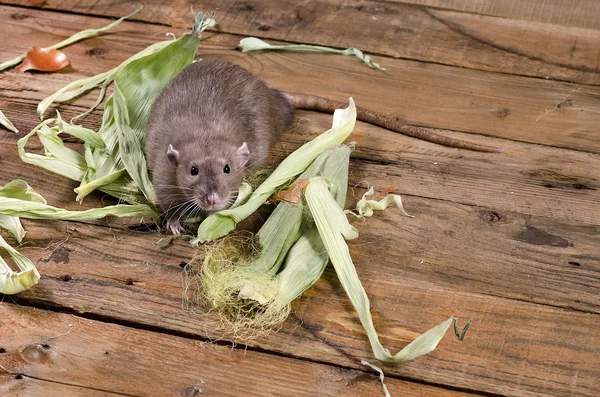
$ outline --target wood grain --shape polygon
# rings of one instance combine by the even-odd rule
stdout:
[[[229,346],[208,343],[79,318],[74,316],[2,303],[0,309],[4,325],[0,331],[0,343],[5,352],[0,355],[0,365],[4,372],[0,391],[12,396],[33,396],[40,383],[45,383],[43,395],[47,397],[116,395],[123,396],[195,396],[199,395],[230,396],[314,396],[317,389],[321,396],[373,396],[384,395],[379,377],[374,374],[354,369],[348,369],[240,349],[233,349]],[[466,394],[389,378],[386,383],[391,393],[413,396],[429,395],[443,397],[460,397]]]
[[[220,34],[207,34],[201,45],[202,56],[226,59],[238,63],[262,77],[274,87],[290,91],[303,92],[309,87],[312,94],[343,100],[352,95],[359,105],[397,116],[412,124],[448,129],[598,153],[600,149],[597,126],[600,119],[600,88],[588,86],[584,88],[564,83],[397,60],[388,60],[386,74],[372,70],[351,58],[318,54],[282,54],[278,53],[246,54],[231,51],[237,44],[239,37]],[[89,40],[71,47],[67,53],[75,69],[82,72],[63,74],[22,74],[15,71],[4,73],[0,85],[6,97],[40,100],[74,79],[106,71],[152,42],[165,32],[165,28],[144,25],[144,32],[139,32],[140,24],[126,23],[121,28],[129,32]],[[101,26],[101,21],[88,17],[31,11],[33,17],[16,21],[10,18],[11,7],[0,7],[0,20],[11,28],[5,31],[23,38],[18,44],[0,32],[0,39],[8,43],[6,53],[11,56],[32,45],[47,45],[77,31],[73,26]],[[89,105],[96,97],[76,101],[82,106]],[[96,47],[108,51],[105,55],[93,56]],[[48,35],[49,30],[54,33],[54,39]]]
[[[600,84],[599,70],[600,40],[600,8],[590,0],[573,5],[573,1],[549,2],[537,0],[535,5],[520,1],[498,2],[452,2],[400,1],[396,2],[325,0],[300,3],[290,0],[279,1],[257,0],[212,0],[201,3],[202,11],[217,9],[218,30],[222,32],[302,43],[323,45],[346,48],[356,46],[369,53],[490,71],[562,80],[595,85]],[[145,8],[134,19],[181,28],[189,28],[191,1],[164,2],[159,0],[119,2],[107,0],[91,0],[71,1],[49,0],[43,8],[93,15],[120,17],[133,11],[143,4]],[[9,4],[29,5],[27,0],[10,0]],[[357,26],[353,30],[346,26]]]

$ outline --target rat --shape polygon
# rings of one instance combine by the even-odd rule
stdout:
[[[347,104],[312,95],[285,92],[269,88],[263,80],[240,66],[226,61],[207,59],[194,62],[186,67],[167,84],[152,106],[146,125],[145,153],[166,229],[173,234],[183,234],[182,219],[205,215],[227,208],[235,201],[246,171],[261,167],[266,160],[269,150],[293,121],[295,108],[331,113],[338,108],[345,108]],[[433,129],[405,124],[400,119],[357,107],[357,119],[410,136],[448,146],[486,152],[502,152],[504,149],[475,144],[439,135]]]

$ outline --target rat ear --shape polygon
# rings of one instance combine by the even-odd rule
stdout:
[[[179,162],[179,158],[180,154],[178,150],[174,149],[174,148],[170,143],[167,151],[167,155],[168,159],[172,165],[177,166]]]
[[[238,154],[240,160],[241,166],[243,166],[247,163],[250,154],[249,149],[245,141],[237,150],[237,154]]]

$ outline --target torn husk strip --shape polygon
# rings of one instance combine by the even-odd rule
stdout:
[[[4,197],[0,197],[0,215],[16,216],[31,219],[75,220],[93,220],[102,218],[107,216],[124,217],[136,217],[155,220],[153,221],[158,222],[158,216],[150,206],[142,204],[132,205],[122,204],[80,211],[70,211],[45,204]]]
[[[31,261],[12,247],[0,236],[0,247],[7,251],[20,271],[16,272],[11,269],[2,257],[0,257],[0,293],[10,295],[22,292],[37,284],[40,278],[39,272]]]
[[[297,44],[289,45],[277,46],[269,44],[255,37],[248,37],[241,40],[238,46],[243,52],[267,50],[290,51],[320,52],[323,53],[332,53],[344,55],[350,55],[354,56],[371,68],[385,71],[380,65],[372,61],[370,56],[365,54],[360,50],[353,47],[342,50],[334,48],[314,45]]]
[[[10,131],[17,133],[18,133],[18,130],[17,129],[11,121],[4,115],[2,111],[0,111],[0,124]]]
[[[384,393],[385,397],[391,397],[391,396],[388,389],[386,384],[385,383],[385,376],[381,368],[374,365],[370,363],[365,360],[361,360],[361,364],[369,367],[378,372]]]
[[[371,186],[367,192],[363,194],[362,198],[357,202],[356,209],[357,214],[351,211],[344,211],[348,213],[360,218],[371,217],[375,210],[382,211],[386,209],[390,204],[395,203],[400,210],[402,214],[409,217],[414,217],[408,214],[404,209],[400,195],[393,194],[389,194],[380,200],[378,201],[367,198],[374,195],[374,188]]]
[[[352,132],[356,119],[356,109],[353,99],[349,98],[349,106],[345,109],[335,109],[332,128],[290,154],[254,192],[247,202],[239,207],[218,212],[209,216],[198,228],[198,237],[192,241],[193,245],[213,240],[229,233],[236,227],[237,223],[251,215],[280,187],[305,170],[322,152],[335,145],[341,144]]]
[[[118,25],[126,19],[135,14],[139,12],[143,7],[140,7],[135,11],[124,17],[119,19],[108,25],[104,27],[97,29],[87,29],[77,33],[62,41],[49,47],[49,49],[59,49],[89,37],[106,31]],[[27,54],[23,53],[15,58],[0,64],[0,71],[1,71],[16,65],[25,59]]]
[[[0,197],[13,198],[21,200],[38,202],[39,203],[46,204],[46,200],[42,196],[38,194],[23,180],[14,180],[0,188]],[[16,240],[20,243],[24,237],[25,233],[26,233],[18,217],[5,215],[0,215],[0,226],[10,232]]]
[[[351,239],[356,237],[356,230],[348,222],[342,210],[335,202],[329,191],[327,184],[322,178],[312,178],[306,189],[306,199],[321,238],[340,281],[349,298],[358,314],[361,322],[366,331],[375,356],[379,361],[396,362],[403,362],[408,361],[430,352],[435,348],[453,321],[452,317],[424,333],[394,356],[385,348],[381,344],[373,324],[368,297],[358,277],[347,246],[345,239]]]
[[[73,180],[80,181],[83,177],[88,167],[83,156],[76,152],[70,149],[65,147],[63,141],[57,135],[62,131],[57,127],[49,127],[50,124],[56,121],[56,119],[48,119],[38,125],[28,134],[17,141],[17,146],[19,155],[22,161],[29,164],[35,165],[66,177]],[[30,137],[36,133],[44,146],[45,151],[44,155],[26,152],[25,147]]]

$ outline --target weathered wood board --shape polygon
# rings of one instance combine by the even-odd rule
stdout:
[[[352,95],[358,104],[398,116],[413,124],[452,130],[453,137],[506,148],[505,154],[493,155],[441,147],[358,122],[352,138],[358,145],[352,156],[347,208],[353,206],[368,184],[380,188],[397,185],[411,219],[391,209],[366,221],[353,220],[361,235],[349,248],[371,302],[374,321],[385,346],[395,353],[423,331],[453,315],[475,319],[465,341],[459,342],[449,334],[434,353],[404,365],[383,365],[391,395],[597,396],[599,388],[600,288],[600,94],[598,10],[594,2],[511,2],[365,1],[352,3],[330,0],[305,3],[253,1],[219,3],[219,27],[204,34],[199,56],[225,59],[241,64],[276,88],[317,94],[342,101]],[[182,240],[163,250],[155,244],[159,234],[131,229],[139,220],[106,220],[94,222],[24,221],[28,235],[20,250],[35,262],[43,276],[38,286],[16,297],[5,296],[0,306],[0,392],[18,396],[139,395],[193,395],[200,389],[216,395],[341,395],[383,395],[378,379],[359,359],[374,361],[364,332],[331,267],[320,281],[293,305],[294,313],[278,332],[232,349],[212,316],[200,317],[181,311],[183,266],[197,253]],[[70,81],[108,70],[170,31],[180,36],[187,29],[189,2],[150,0],[133,22],[124,22],[115,32],[83,41],[65,49],[73,65],[71,71],[49,74],[10,71],[0,74],[0,107],[21,131],[19,135],[0,130],[0,185],[18,177],[27,180],[54,205],[71,209],[85,209],[116,202],[109,197],[92,193],[80,207],[71,191],[78,184],[19,161],[15,141],[39,122],[34,109],[39,101]],[[138,2],[46,1],[42,8],[32,8],[27,0],[10,1],[0,5],[0,40],[3,57],[13,56],[34,45],[48,46],[84,28],[104,26],[108,19],[134,11]],[[245,35],[340,47],[356,46],[374,54],[387,72],[370,70],[354,59],[316,54],[273,53],[245,54],[233,50]],[[295,124],[271,152],[273,163],[330,126],[331,116],[299,110]],[[82,111],[95,100],[94,93],[57,107],[66,119]],[[102,120],[100,109],[85,120],[85,125],[96,129]],[[81,144],[71,139],[68,146],[81,151]],[[42,150],[33,138],[28,150]],[[28,352],[47,361],[27,360]],[[207,1],[201,7],[208,10],[218,2]],[[217,346],[203,342],[223,338]]]
[[[133,12],[143,4],[144,8],[134,19],[182,28],[188,28],[190,17],[190,6],[206,12],[217,9],[217,31],[286,41],[340,47],[358,47],[369,53],[476,69],[599,85],[600,27],[600,8],[594,0],[579,1],[576,5],[570,0],[549,2],[538,0],[533,4],[519,0],[503,1],[368,1],[350,2],[339,0],[322,0],[309,2],[254,0],[208,0],[199,4],[188,0],[165,2],[159,0],[118,2],[107,0],[51,0],[45,2],[44,8],[77,13],[119,17]],[[27,5],[29,0],[8,0],[9,4]]]

